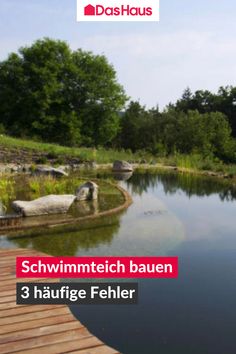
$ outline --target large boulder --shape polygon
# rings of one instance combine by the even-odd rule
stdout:
[[[22,214],[24,216],[33,216],[53,214],[57,214],[66,213],[69,209],[71,205],[74,201],[76,197],[73,195],[50,195],[43,197],[39,198],[33,201],[14,201],[12,204],[13,209],[17,212]]]
[[[118,161],[118,160],[113,163],[113,171],[116,172],[132,172],[133,170],[133,168],[131,164],[125,161]]]
[[[92,200],[96,200],[98,197],[98,185],[95,183],[91,181],[89,181],[79,187],[76,191],[76,199],[77,201]]]
[[[35,170],[33,174],[33,175],[38,176],[48,176],[57,177],[68,176],[68,175],[63,169],[55,168],[48,166],[37,166]]]

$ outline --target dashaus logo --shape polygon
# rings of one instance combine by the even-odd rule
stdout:
[[[77,21],[159,21],[159,0],[90,0],[89,3],[85,0],[77,0]]]

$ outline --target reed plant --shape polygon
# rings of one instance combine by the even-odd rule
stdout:
[[[13,199],[15,196],[15,181],[11,178],[8,176],[1,176],[0,179],[0,200],[4,206],[8,204],[9,200]]]

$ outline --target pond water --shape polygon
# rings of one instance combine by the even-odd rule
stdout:
[[[35,234],[0,238],[0,247],[29,247],[56,255],[142,255],[147,256],[170,255],[179,256],[179,279],[157,279],[139,280],[139,305],[72,306],[71,310],[92,333],[111,346],[125,354],[236,354],[236,341],[235,337],[236,323],[236,191],[226,182],[217,179],[163,172],[154,174],[134,174],[128,181],[120,183],[132,194],[134,203],[122,214],[83,224],[80,228],[73,227],[54,230],[47,234]]]

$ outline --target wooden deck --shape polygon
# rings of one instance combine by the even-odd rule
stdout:
[[[21,249],[13,249],[9,250],[0,250],[0,353],[42,354],[61,353],[96,354],[114,354],[119,352],[107,346],[89,332],[78,320],[74,318],[67,306],[63,305],[16,305],[16,289],[15,266],[15,260],[16,256],[36,256],[41,254],[31,250]],[[44,279],[19,279],[23,282],[29,281],[48,282],[59,281],[55,279]]]

